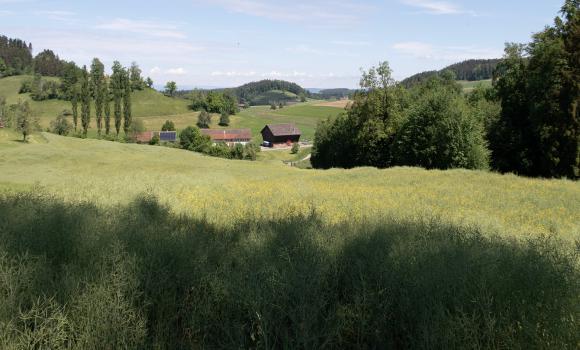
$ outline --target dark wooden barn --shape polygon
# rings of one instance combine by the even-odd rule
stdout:
[[[273,125],[269,124],[264,127],[261,132],[263,140],[266,142],[268,142],[270,147],[278,147],[289,146],[295,143],[299,142],[301,135],[301,131],[293,124],[279,124]]]

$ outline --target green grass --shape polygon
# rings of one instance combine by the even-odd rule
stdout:
[[[484,80],[480,81],[459,81],[460,84],[463,88],[464,92],[469,92],[473,91],[474,88],[478,86],[491,87],[492,85],[492,80]]]
[[[273,162],[229,161],[175,149],[37,134],[27,144],[18,142],[19,135],[9,130],[0,132],[0,348],[137,349],[178,348],[536,348],[573,349],[580,342],[576,312],[580,296],[577,246],[580,239],[580,185],[574,181],[533,179],[466,170],[430,171],[414,168],[333,170],[301,170]]]
[[[49,127],[51,121],[55,119],[57,115],[65,109],[71,110],[71,102],[58,100],[32,101],[29,94],[18,94],[22,82],[28,79],[32,79],[32,76],[14,76],[0,79],[0,95],[6,98],[9,104],[17,103],[20,100],[25,100],[30,102],[34,116],[40,118],[40,123],[43,128]],[[132,108],[133,116],[137,118],[161,116],[180,114],[188,112],[188,107],[189,101],[178,98],[170,98],[152,89],[146,89],[142,91],[135,91],[132,95]],[[94,105],[92,105],[93,121],[93,128],[97,126],[94,121]],[[47,79],[58,80],[55,78],[42,78]]]

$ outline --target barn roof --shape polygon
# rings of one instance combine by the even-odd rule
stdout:
[[[155,134],[151,131],[147,131],[145,132],[141,132],[136,134],[136,141],[139,142],[150,142],[154,135]]]
[[[251,129],[223,129],[219,130],[213,129],[202,129],[201,132],[202,134],[210,136],[212,140],[216,141],[235,140],[249,140],[252,138]]]
[[[276,136],[299,136],[301,135],[301,131],[293,124],[269,124],[265,126],[265,127],[262,131],[263,133],[264,129],[269,128],[273,135]]]

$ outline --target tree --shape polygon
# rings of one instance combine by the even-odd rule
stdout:
[[[165,94],[168,96],[173,97],[175,93],[177,90],[177,84],[173,81],[169,81],[165,86]]]
[[[409,118],[397,135],[393,147],[393,161],[395,165],[416,166],[432,169],[464,168],[469,169],[487,169],[489,164],[489,153],[484,137],[483,126],[472,116],[462,96],[444,88],[439,88],[425,92],[411,112]]]
[[[153,80],[149,77],[147,77],[146,81],[146,85],[148,88],[152,88],[154,84]]]
[[[207,152],[211,146],[211,140],[209,136],[201,134],[200,129],[196,127],[191,126],[186,128],[181,132],[180,137],[180,148],[188,150],[198,152]]]
[[[136,62],[132,62],[131,66],[129,70],[129,78],[130,80],[131,90],[142,90],[144,86],[144,82],[142,76],[141,77],[142,72],[140,68]]]
[[[103,113],[104,105],[106,97],[106,83],[104,73],[104,66],[98,58],[94,58],[92,62],[90,74],[91,76],[91,84],[95,106],[95,113],[96,117],[98,134],[100,135],[102,130],[102,125]]]
[[[220,117],[219,124],[221,126],[229,126],[230,122],[230,118],[228,114],[229,113],[222,112]]]
[[[173,122],[169,120],[166,120],[166,121],[163,125],[161,129],[163,131],[176,131],[176,130],[175,126]]]
[[[81,108],[81,122],[83,130],[83,134],[86,138],[90,124],[91,97],[91,91],[89,78],[89,74],[85,65],[83,68],[82,76],[80,84]]]
[[[1,78],[8,75],[8,67],[3,59],[0,56],[0,78]]]
[[[33,60],[34,72],[39,74],[43,76],[55,76],[53,77],[61,76],[63,73],[65,62],[59,59],[59,58],[53,51],[49,50],[44,50],[36,56]]]
[[[55,120],[51,122],[51,131],[56,134],[63,136],[67,136],[72,129],[72,127],[70,123],[69,123],[67,119],[67,115],[69,115],[68,111],[63,111],[62,113],[57,116]]]
[[[78,123],[78,115],[79,117],[78,109],[78,105],[80,98],[80,88],[79,83],[75,83],[71,88],[71,99],[72,111],[74,128],[75,132],[77,131]]]
[[[124,71],[123,78],[123,108],[124,126],[123,124],[124,133],[127,135],[131,126],[132,120],[131,92],[131,84],[129,75],[127,71]]]
[[[297,143],[293,143],[291,150],[291,154],[296,154],[300,151],[300,147],[299,143],[295,142]]]
[[[36,122],[32,118],[32,112],[28,101],[19,101],[16,107],[16,130],[21,133],[22,133],[23,137],[23,142],[27,142],[27,137],[35,130]]]
[[[202,110],[198,116],[198,120],[197,125],[199,128],[207,129],[210,128],[211,122],[211,114],[204,110]]]
[[[272,110],[276,110],[278,108],[276,103],[272,102],[270,104],[270,109]]]
[[[115,61],[112,68],[111,85],[110,84],[113,99],[115,126],[117,137],[118,137],[120,131],[122,119],[122,109],[121,105],[123,97],[124,91],[123,85],[124,81],[124,69],[121,64],[117,61]]]
[[[104,105],[105,125],[105,134],[109,136],[110,130],[111,111],[110,100],[111,100],[110,93],[109,83],[106,79],[103,85],[103,101]]]

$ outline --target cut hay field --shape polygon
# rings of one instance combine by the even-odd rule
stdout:
[[[0,129],[0,348],[10,350],[34,348],[59,349],[225,349],[463,348],[572,349],[580,342],[577,317],[580,294],[578,252],[580,228],[580,185],[573,181],[532,179],[465,170],[429,171],[414,168],[334,170],[325,171],[292,169],[278,161],[253,162],[225,160],[169,148],[35,134],[29,143],[18,142],[19,134]]]
[[[492,83],[492,79],[488,80],[474,81],[458,81],[459,84],[463,87],[463,91],[466,93],[473,91],[475,87],[480,86],[487,87],[491,87]]]

